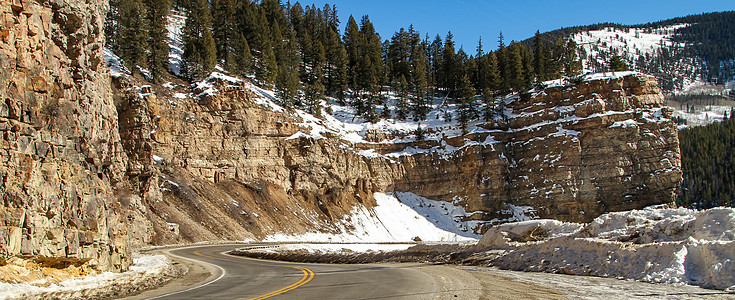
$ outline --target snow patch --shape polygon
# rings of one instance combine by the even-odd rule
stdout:
[[[418,212],[410,206],[400,202],[394,193],[374,193],[374,197],[377,203],[377,207],[369,208],[359,205],[353,208],[352,212],[341,220],[335,222],[338,232],[334,234],[314,232],[301,235],[293,235],[277,234],[266,237],[263,241],[270,242],[297,241],[302,242],[317,241],[367,243],[400,242],[414,242],[416,237],[422,241],[441,241],[450,242],[475,241],[477,236],[471,233],[463,232],[461,227],[454,224],[453,216],[445,217],[435,220],[422,214],[427,211]],[[428,204],[429,199],[422,199],[408,193],[401,193],[399,197],[415,205],[418,200]],[[443,201],[448,212],[451,204]],[[455,207],[452,211],[459,212]],[[430,213],[431,216],[437,213]]]
[[[56,284],[50,284],[46,286],[40,286],[44,282],[37,282],[36,284],[22,283],[0,283],[0,298],[6,299],[51,298],[59,297],[66,298],[62,295],[68,295],[69,298],[88,297],[94,298],[95,291],[110,289],[110,287],[118,285],[124,285],[134,287],[144,284],[148,278],[164,276],[169,272],[173,264],[165,255],[144,255],[133,253],[133,264],[127,272],[121,273],[104,272],[94,276],[89,276],[69,279]]]

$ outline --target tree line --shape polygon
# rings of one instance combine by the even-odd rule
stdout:
[[[496,98],[514,92],[526,92],[536,83],[565,76],[578,75],[581,68],[574,41],[560,38],[549,40],[537,33],[532,46],[512,41],[508,44],[500,33],[495,50],[486,51],[481,38],[474,50],[469,53],[455,43],[451,31],[445,37],[422,35],[412,26],[400,29],[387,39],[380,37],[368,15],[356,20],[351,15],[344,26],[339,20],[336,5],[326,5],[321,8],[276,0],[251,1],[247,0],[112,0],[106,28],[109,44],[134,73],[139,66],[149,69],[153,82],[161,79],[167,71],[166,16],[172,7],[187,14],[182,40],[184,45],[182,76],[190,80],[197,80],[207,76],[217,64],[232,74],[252,77],[256,84],[276,90],[282,105],[304,109],[318,115],[322,110],[322,100],[327,96],[354,107],[358,115],[371,122],[384,118],[425,120],[435,97],[442,97],[448,102],[459,106],[456,117],[463,125],[474,119],[493,116]],[[388,108],[385,91],[392,90],[399,99],[393,111]]]
[[[729,113],[730,117],[706,126],[692,127],[684,129],[679,132],[682,160],[683,182],[682,189],[677,201],[680,206],[702,209],[720,206],[735,207],[735,118],[734,120],[735,108]]]

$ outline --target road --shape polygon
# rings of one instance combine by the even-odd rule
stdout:
[[[169,252],[174,255],[214,265],[212,276],[200,284],[163,295],[152,297],[147,299],[325,299],[425,299],[433,297],[436,287],[434,279],[430,276],[413,268],[387,265],[342,265],[320,264],[298,264],[258,260],[223,254],[243,245],[220,245],[177,249]]]

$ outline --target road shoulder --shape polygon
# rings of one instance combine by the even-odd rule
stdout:
[[[207,263],[188,259],[172,254],[167,250],[154,250],[147,253],[150,254],[161,254],[165,255],[175,263],[181,270],[182,275],[175,278],[160,286],[152,288],[136,294],[127,296],[121,299],[131,300],[148,299],[177,292],[186,290],[201,284],[212,281],[216,278],[218,271],[215,266]]]

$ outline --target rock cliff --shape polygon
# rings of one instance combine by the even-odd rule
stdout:
[[[131,261],[126,241],[125,221],[121,217],[114,186],[123,180],[126,161],[118,131],[117,111],[112,99],[107,69],[104,65],[102,52],[104,44],[103,23],[108,3],[102,0],[84,1],[68,0],[58,1],[2,0],[0,4],[0,134],[0,189],[3,195],[0,210],[0,257],[18,255],[54,258],[63,261],[62,265],[87,263],[101,270],[124,271]]]
[[[354,143],[342,139],[336,131],[316,127],[307,121],[312,116],[263,105],[256,88],[243,82],[212,78],[202,87],[175,86],[137,89],[137,95],[130,86],[118,85],[129,92],[119,102],[121,119],[139,120],[137,133],[122,139],[136,142],[128,157],[144,157],[140,167],[129,169],[130,176],[141,176],[146,183],[144,201],[159,215],[159,224],[175,224],[176,229],[157,231],[155,238],[170,241],[221,238],[259,238],[272,233],[298,234],[316,230],[329,232],[356,205],[373,206],[372,193],[394,191],[411,192],[430,199],[449,201],[474,213],[463,221],[475,220],[484,225],[472,229],[479,233],[488,225],[535,217],[583,222],[609,211],[627,210],[673,201],[681,180],[677,130],[666,109],[661,107],[663,98],[654,78],[639,73],[582,80],[576,84],[557,84],[508,101],[505,119],[483,124],[484,130],[470,134],[436,141],[415,141],[391,143],[366,142]],[[373,132],[375,139],[392,139],[390,132]],[[290,215],[287,223],[282,220],[284,214]],[[233,227],[246,230],[229,231]]]

